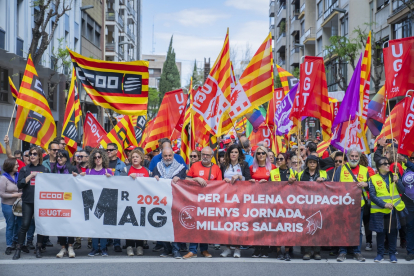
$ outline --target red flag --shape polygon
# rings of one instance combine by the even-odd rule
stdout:
[[[257,145],[257,143],[262,142],[266,142],[269,148],[272,148],[273,140],[272,135],[273,137],[272,133],[268,127],[263,123],[262,124],[257,132],[252,132],[249,138],[251,145]]]
[[[284,93],[284,89],[283,88],[279,88],[274,90],[274,93],[271,100],[269,102],[266,117],[266,124],[271,128],[275,127],[274,126],[274,116],[277,109],[279,105],[283,99],[285,95]]]
[[[411,67],[414,62],[414,37],[406,37],[408,38],[397,39],[389,41],[389,47],[383,49],[385,74],[386,78],[385,79],[387,99],[389,99],[400,96],[405,96],[407,90],[414,89],[414,81],[411,75],[412,69]]]
[[[413,97],[406,97],[404,100],[404,114],[401,126],[399,141],[398,153],[410,156],[414,151],[414,143],[412,142],[414,138],[414,102]]]
[[[99,146],[101,139],[107,135],[107,133],[95,118],[89,111],[86,115],[84,126],[83,141],[83,148],[86,146],[90,146],[94,148],[98,146]]]
[[[332,119],[331,110],[329,103],[329,99],[325,71],[324,62],[322,57],[316,57],[306,56],[300,67],[300,89],[295,98],[290,116],[290,119],[295,122],[295,125],[298,125],[297,121],[304,116],[313,117],[319,119],[321,123],[323,139],[325,142],[331,138]]]

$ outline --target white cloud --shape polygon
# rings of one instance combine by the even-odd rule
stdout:
[[[227,0],[224,5],[234,7],[237,9],[253,11],[255,11],[261,14],[265,15],[268,13],[270,1],[268,0]]]
[[[222,13],[209,9],[190,8],[192,9],[185,9],[178,12],[163,14],[157,16],[158,19],[178,22],[180,24],[184,26],[192,26],[211,25],[217,21],[217,20],[230,17],[230,15]]]

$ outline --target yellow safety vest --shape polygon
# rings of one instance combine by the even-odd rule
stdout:
[[[405,163],[402,163],[401,165],[404,171],[408,168],[407,167]]]
[[[340,182],[354,182],[354,180],[351,174],[345,166],[342,166],[341,171],[340,178]],[[367,179],[368,172],[368,168],[364,166],[360,165],[359,166],[359,171],[357,176],[356,176],[358,181],[361,182],[368,182],[368,177]],[[368,199],[367,193],[364,188],[363,190],[362,188],[361,199],[361,206],[362,208],[365,204],[364,195],[366,200],[367,199]],[[349,162],[345,164],[351,169]]]
[[[395,183],[392,185],[392,180],[389,175],[390,190],[393,189],[393,198],[391,195],[386,186],[386,184],[382,177],[378,174],[371,176],[370,179],[376,190],[376,196],[381,199],[386,203],[392,203],[397,211],[401,211],[405,208],[405,204],[401,199]],[[387,208],[383,208],[377,205],[372,201],[371,204],[371,213],[376,213],[380,212],[386,214],[390,214],[391,210]]]
[[[319,170],[319,174],[321,178],[322,177],[326,179],[327,179],[327,174],[325,170]],[[298,174],[298,181],[301,181],[301,177],[304,171],[300,172]]]
[[[278,168],[271,170],[270,174],[271,178],[271,181],[281,181],[280,173],[279,168]],[[297,177],[297,175],[295,171],[291,168],[289,168],[290,173],[290,177],[294,176]]]

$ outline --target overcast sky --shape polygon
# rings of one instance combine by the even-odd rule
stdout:
[[[142,54],[151,54],[153,47],[153,23],[154,25],[154,54],[166,54],[171,36],[174,35],[173,44],[176,55],[176,61],[182,62],[182,73],[181,78],[183,87],[189,82],[195,58],[200,68],[204,65],[204,57],[209,58],[212,66],[220,51],[226,34],[227,27],[229,27],[230,47],[238,50],[240,60],[242,52],[246,47],[246,43],[250,44],[253,55],[269,33],[269,0],[211,0],[207,1],[191,0],[142,0]]]

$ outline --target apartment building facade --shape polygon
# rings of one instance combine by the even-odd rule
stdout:
[[[166,60],[166,55],[143,54],[142,56],[142,60],[149,61],[149,87],[158,89],[159,85],[160,78],[162,73],[164,63]],[[177,67],[180,74],[180,79],[181,77],[181,71],[182,63],[180,62],[176,62]]]

